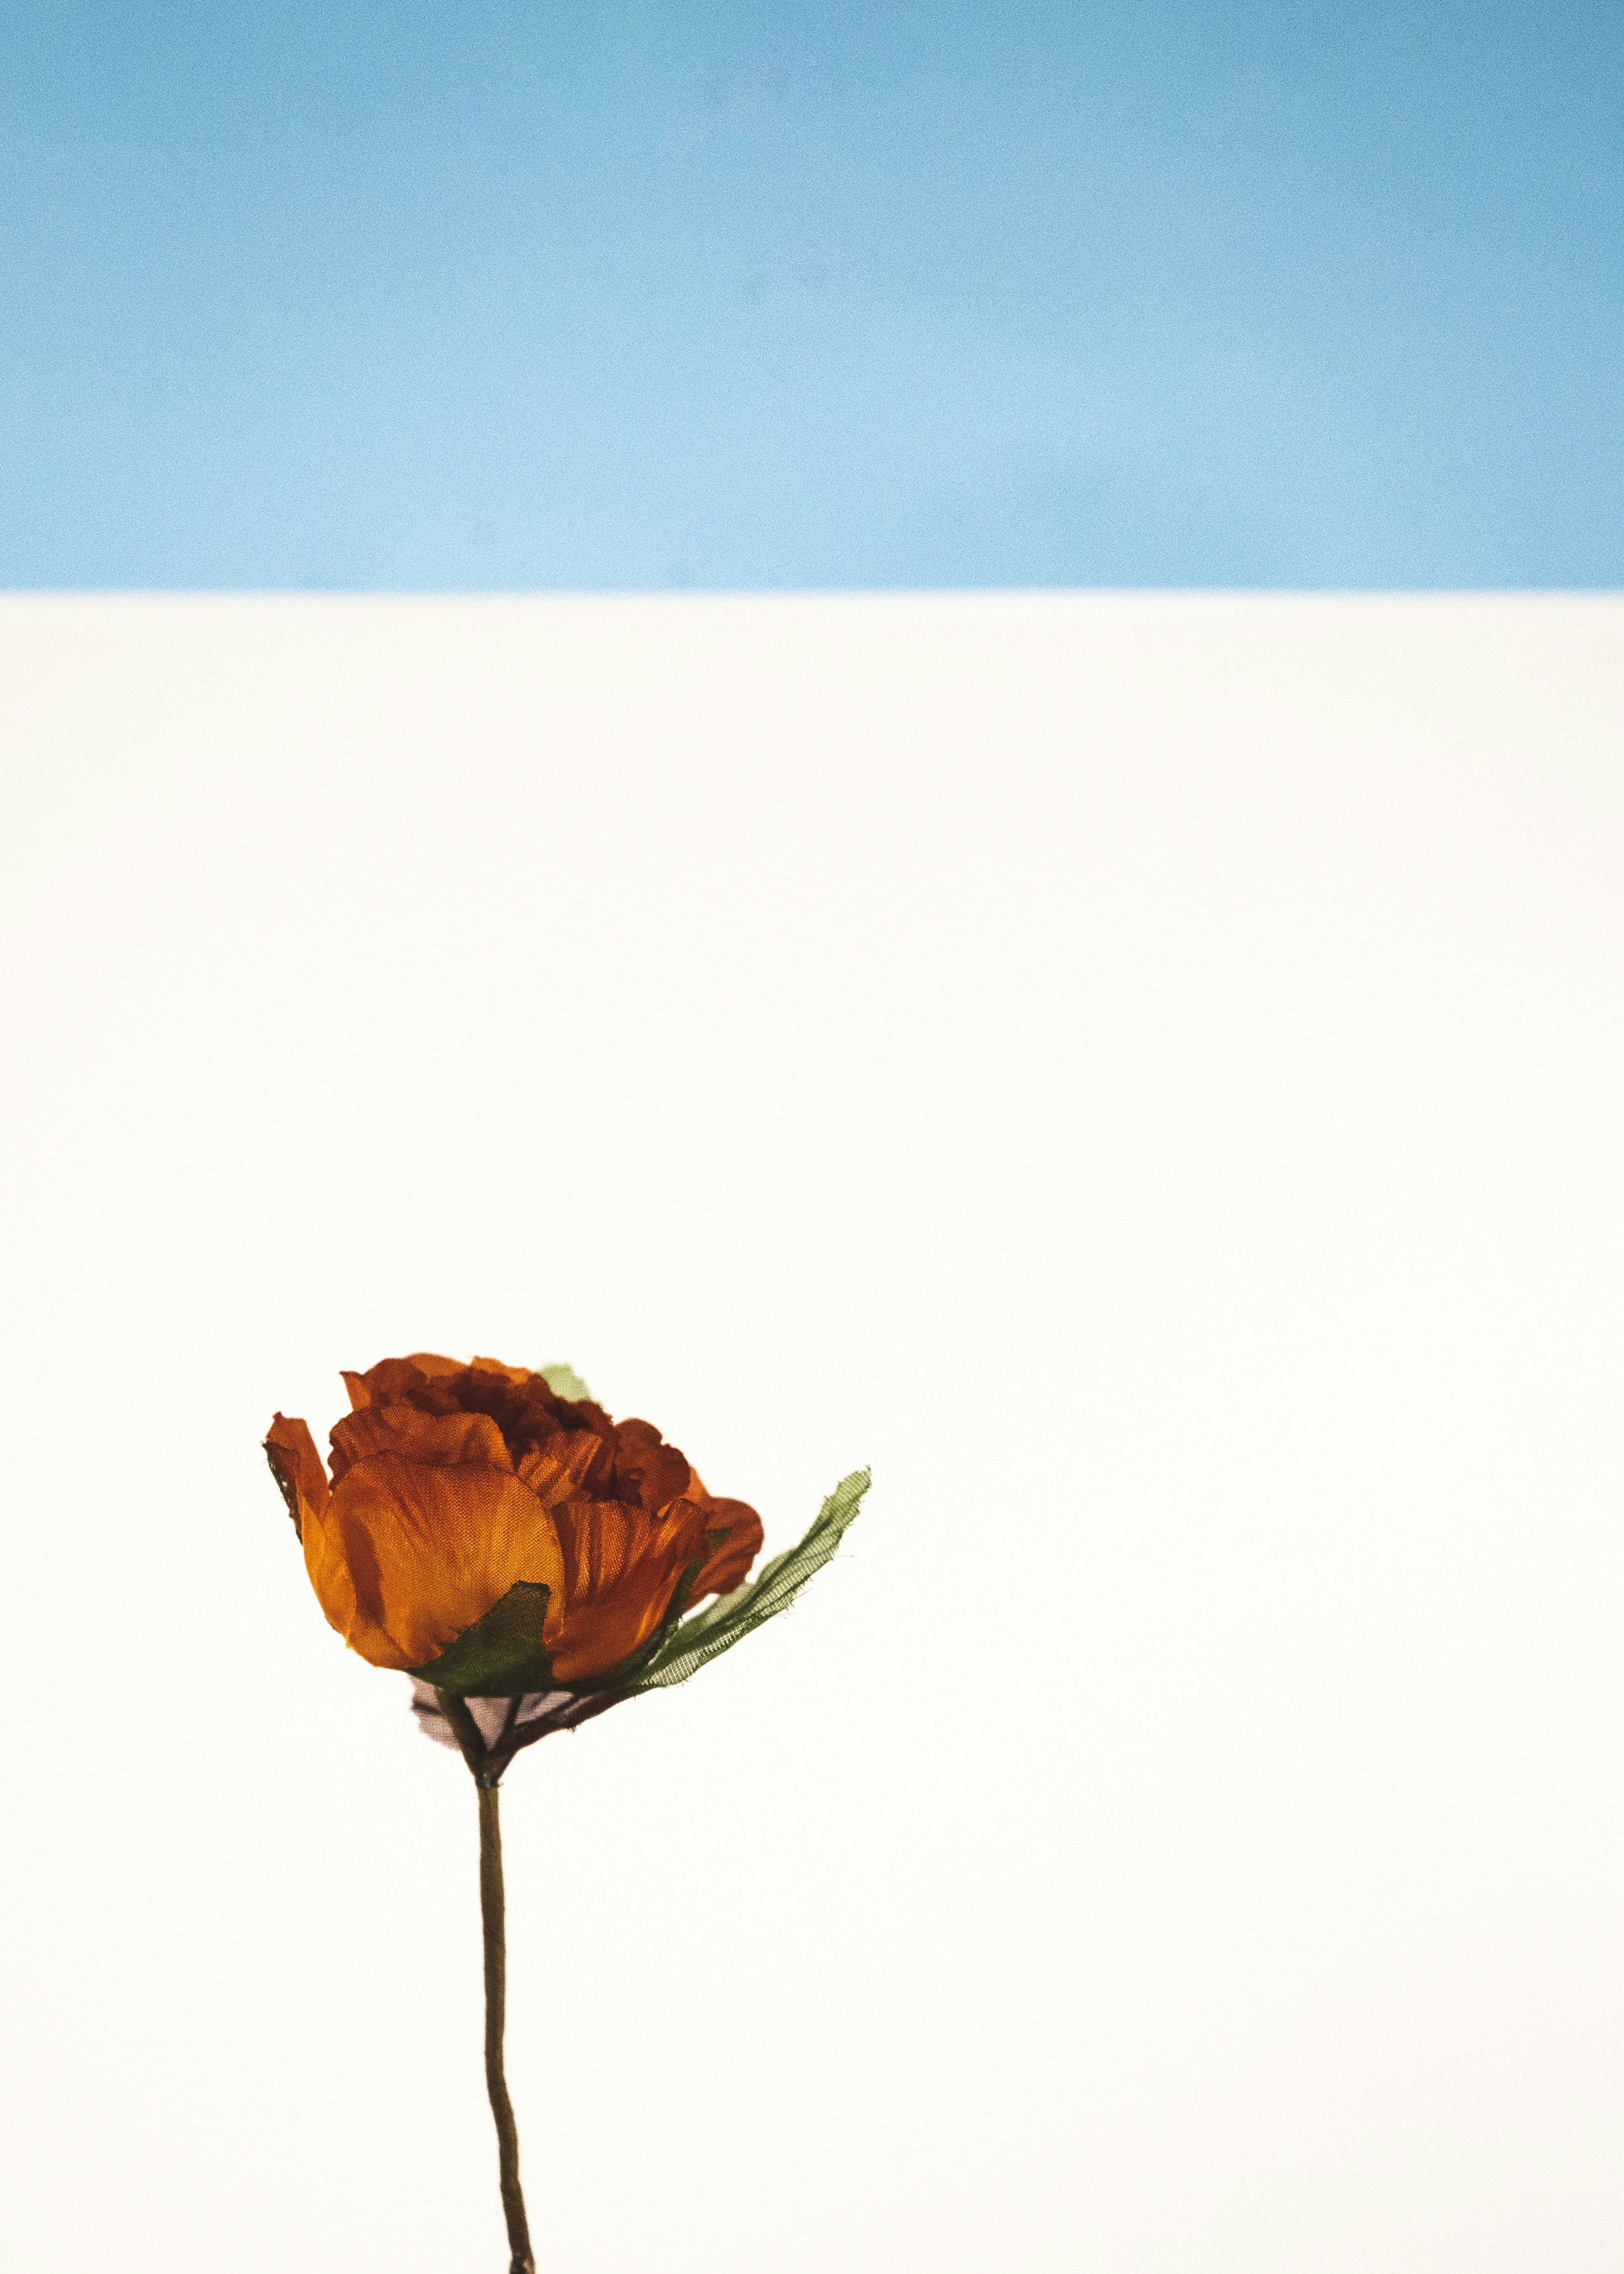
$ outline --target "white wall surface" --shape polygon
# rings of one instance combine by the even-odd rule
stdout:
[[[505,2261],[481,2072],[472,1788],[410,1723],[404,1681],[350,1659],[320,1617],[258,1447],[274,1406],[330,1425],[341,1367],[419,1347],[576,1365],[612,1410],[650,1417],[785,1545],[846,1469],[873,1462],[868,1511],[798,1610],[695,1680],[523,1756],[507,1787],[514,2085],[545,2274],[1616,2274],[1624,2227],[1624,601],[1015,596],[796,599],[13,599],[0,606],[5,866],[4,1748],[0,1798],[0,2262],[23,2274],[496,2274]]]

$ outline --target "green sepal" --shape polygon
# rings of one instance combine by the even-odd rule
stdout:
[[[834,1555],[872,1480],[866,1469],[848,1475],[825,1501],[816,1520],[800,1543],[765,1565],[756,1578],[671,1627],[631,1680],[620,1679],[628,1696],[677,1684],[791,1605],[805,1583]]]
[[[465,1696],[511,1697],[555,1689],[550,1656],[543,1642],[543,1629],[551,1591],[546,1584],[515,1582],[487,1612],[458,1636],[436,1659],[410,1671],[424,1683]]]

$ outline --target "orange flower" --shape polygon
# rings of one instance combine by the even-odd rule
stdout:
[[[418,1673],[440,1688],[499,1696],[593,1681],[627,1666],[688,1603],[739,1588],[763,1540],[759,1517],[741,1502],[712,1498],[685,1457],[645,1420],[616,1423],[594,1402],[559,1395],[543,1375],[477,1358],[470,1365],[424,1352],[344,1375],[354,1411],[332,1429],[331,1485],[306,1423],[276,1415],[265,1447],[300,1536],[312,1583],[330,1624],[371,1664]]]

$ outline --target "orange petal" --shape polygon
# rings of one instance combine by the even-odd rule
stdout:
[[[711,1593],[726,1594],[741,1585],[764,1541],[763,1525],[756,1510],[738,1501],[712,1499],[706,1495],[701,1503],[702,1523],[710,1550],[695,1584],[694,1599]]]
[[[589,1429],[558,1432],[521,1457],[516,1465],[516,1472],[548,1510],[577,1495],[586,1474],[601,1454],[603,1441]]]
[[[567,1683],[605,1672],[648,1640],[662,1621],[682,1570],[704,1551],[698,1510],[680,1501],[656,1516],[624,1502],[575,1500],[552,1510],[563,1555],[566,1581],[549,1604],[544,1631],[557,1678]]]
[[[511,1470],[513,1464],[496,1421],[481,1413],[427,1414],[409,1404],[372,1405],[342,1419],[331,1431],[333,1480],[335,1486],[356,1462],[386,1450],[429,1465],[472,1464]]]
[[[340,1371],[354,1412],[364,1411],[376,1404],[396,1401],[409,1390],[419,1385],[422,1377],[404,1360],[387,1360],[363,1373],[343,1368]]]
[[[297,1525],[302,1538],[307,1526],[325,1510],[330,1493],[327,1473],[307,1424],[302,1419],[289,1419],[277,1412],[265,1442],[266,1451],[271,1456],[285,1493],[293,1494]]]
[[[353,1648],[374,1665],[407,1668],[429,1662],[521,1580],[550,1585],[556,1601],[564,1589],[565,1568],[553,1524],[531,1492],[508,1470],[482,1465],[446,1465],[418,1462],[386,1450],[357,1461],[335,1487],[322,1521],[306,1531],[306,1566],[325,1613]]]
[[[524,1368],[509,1367],[492,1358],[476,1356],[470,1363],[471,1369],[499,1374],[512,1383],[523,1385],[534,1377]]]
[[[429,1378],[461,1372],[461,1362],[430,1353],[417,1353],[409,1358],[384,1359],[362,1374],[344,1369],[342,1374],[354,1410],[360,1411],[374,1405],[385,1405],[401,1401],[411,1389],[421,1387]]]
[[[605,1488],[612,1495],[655,1512],[684,1495],[691,1471],[686,1457],[676,1447],[664,1443],[659,1430],[645,1420],[631,1419],[613,1427],[612,1467]]]

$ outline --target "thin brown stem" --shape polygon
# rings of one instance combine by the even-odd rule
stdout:
[[[498,2137],[500,2184],[511,2252],[510,2274],[535,2274],[536,2266],[520,2184],[518,2139],[515,2115],[505,2077],[503,2058],[506,1980],[505,1906],[500,1836],[499,1788],[477,1774],[480,1835],[480,1879],[485,2003],[485,2059],[487,2086]]]

